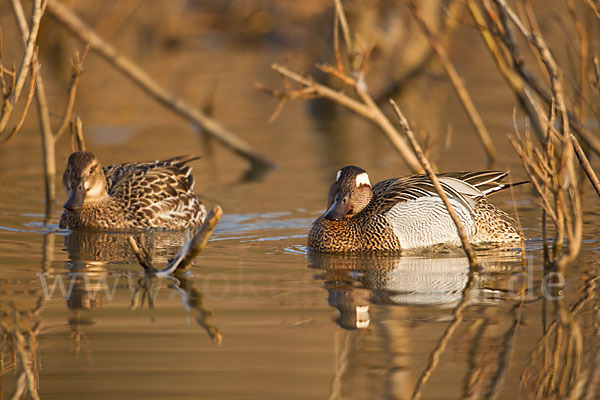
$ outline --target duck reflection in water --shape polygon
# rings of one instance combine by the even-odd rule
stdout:
[[[81,327],[87,325],[94,325],[96,321],[88,312],[101,308],[106,301],[112,301],[119,291],[131,296],[130,311],[141,308],[147,300],[148,307],[153,308],[159,291],[165,288],[180,297],[183,305],[188,311],[196,314],[196,322],[204,328],[211,338],[215,346],[219,346],[222,339],[221,331],[208,320],[213,313],[204,305],[202,293],[194,288],[194,280],[189,274],[181,273],[166,279],[153,279],[150,275],[142,274],[137,259],[128,241],[131,234],[135,235],[139,246],[151,250],[150,257],[156,265],[165,264],[177,254],[186,241],[184,232],[168,231],[151,231],[138,234],[117,232],[74,230],[65,239],[65,246],[69,256],[66,266],[68,273],[68,282],[64,282],[64,286],[67,290],[66,305],[72,312],[69,322],[78,348],[81,341],[85,336]]]
[[[337,324],[346,329],[359,329],[366,328],[371,324],[370,305],[430,306],[436,309],[450,309],[460,302],[469,279],[469,264],[467,258],[459,255],[457,248],[455,253],[445,256],[436,255],[435,258],[418,255],[396,257],[371,254],[329,254],[309,251],[309,267],[325,271],[318,278],[324,280],[328,295],[328,303],[338,311]],[[503,289],[494,289],[489,287],[500,278],[493,273],[497,271],[511,271],[520,268],[520,257],[515,257],[515,253],[501,252],[498,257],[484,258],[480,260],[484,266],[484,271],[474,276],[474,283],[469,294],[468,303],[481,305],[497,303],[503,297]]]

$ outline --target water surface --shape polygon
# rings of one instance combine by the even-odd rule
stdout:
[[[278,164],[276,169],[253,180],[245,179],[246,163],[214,143],[199,138],[194,128],[154,103],[96,57],[90,56],[81,85],[77,112],[83,117],[88,147],[106,164],[198,153],[204,158],[193,163],[197,192],[209,207],[220,203],[225,213],[208,244],[187,275],[145,283],[123,233],[78,234],[56,228],[64,195],[56,178],[59,195],[49,222],[45,220],[39,133],[34,119],[6,146],[0,148],[0,398],[10,398],[22,388],[32,387],[44,398],[74,399],[141,398],[305,399],[310,398],[408,398],[418,386],[425,398],[452,398],[498,394],[500,398],[531,397],[546,379],[584,379],[593,373],[598,351],[596,280],[598,266],[598,200],[585,188],[585,243],[579,260],[567,271],[565,288],[557,302],[544,295],[539,205],[529,188],[521,186],[511,193],[497,194],[491,201],[513,215],[517,212],[528,237],[524,261],[520,250],[479,252],[484,270],[470,275],[467,261],[460,251],[387,257],[338,257],[313,254],[304,247],[310,224],[324,209],[328,188],[340,166],[353,163],[367,169],[373,182],[410,172],[374,127],[347,113],[332,125],[311,122],[304,103],[290,103],[272,125],[266,122],[276,103],[273,99],[255,92],[256,80],[280,84],[268,65],[285,57],[284,50],[264,47],[234,52],[207,42],[186,43],[177,49],[159,49],[144,58],[147,68],[189,101],[200,105],[209,93],[208,82],[217,81],[214,116]],[[455,133],[448,149],[437,157],[440,170],[486,169],[485,157],[448,86],[424,101],[421,96],[402,98],[407,110],[434,116],[424,124],[441,138],[449,122]],[[465,61],[463,72],[477,78],[470,88],[502,157],[495,167],[513,171],[515,180],[525,177],[505,135],[512,130],[512,98],[499,81]],[[185,239],[183,232],[145,234],[157,265],[163,266]],[[583,358],[576,358],[568,329],[555,323],[560,308],[570,308],[581,332]],[[60,77],[47,71],[52,101],[62,102]],[[69,151],[68,139],[57,144],[57,169],[61,174]],[[461,322],[453,325],[459,304]],[[514,294],[524,286],[524,298]]]

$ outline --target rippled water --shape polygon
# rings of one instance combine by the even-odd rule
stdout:
[[[56,177],[59,195],[51,221],[45,221],[38,131],[34,120],[0,152],[0,398],[10,398],[22,388],[35,387],[43,398],[71,399],[140,398],[274,398],[406,398],[421,390],[424,398],[478,397],[498,394],[501,398],[530,397],[545,379],[568,381],[576,370],[580,380],[593,377],[598,364],[598,307],[597,290],[600,206],[592,192],[585,195],[585,240],[581,256],[567,273],[565,291],[555,294],[542,267],[540,208],[527,186],[516,188],[514,205],[510,193],[498,194],[491,201],[511,213],[517,211],[528,239],[524,258],[520,250],[479,250],[483,270],[470,275],[467,259],[457,250],[392,257],[324,256],[308,252],[304,244],[311,223],[324,209],[328,188],[339,166],[352,163],[367,169],[373,182],[409,172],[375,128],[346,113],[333,127],[311,122],[302,103],[288,104],[274,124],[265,123],[276,104],[273,99],[255,94],[254,83],[259,80],[279,83],[267,67],[284,54],[263,49],[251,54],[185,47],[149,63],[147,67],[180,89],[180,94],[198,105],[207,94],[206,80],[219,80],[214,115],[277,164],[277,168],[254,180],[244,179],[246,164],[216,144],[199,140],[193,128],[147,99],[98,59],[89,59],[80,89],[79,112],[85,120],[87,145],[105,164],[167,157],[193,152],[205,157],[193,163],[197,192],[209,206],[221,204],[225,213],[207,246],[186,275],[146,282],[123,233],[75,233],[56,227],[65,196]],[[406,99],[408,109],[431,115],[442,132],[450,122],[455,132],[451,145],[438,162],[441,170],[485,169],[485,157],[453,96],[445,92],[427,100]],[[514,171],[515,180],[525,177],[505,135],[512,130],[512,99],[508,93],[490,99],[488,92],[502,85],[463,65],[476,80],[471,89],[502,157],[495,167]],[[162,267],[185,240],[185,233],[147,232],[142,239],[153,251],[155,264]],[[556,322],[561,310],[571,309],[582,339],[583,358],[575,358],[573,332]],[[65,139],[57,144],[57,169],[61,174],[70,147]],[[186,65],[186,85],[180,85],[175,65]],[[555,368],[557,360],[568,363],[568,368]],[[524,298],[515,294],[520,287],[526,289]],[[233,66],[243,64],[245,75]],[[50,87],[62,85],[49,79]]]

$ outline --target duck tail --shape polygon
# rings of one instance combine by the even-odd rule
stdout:
[[[497,185],[488,188],[484,191],[483,192],[486,196],[506,189],[508,188],[530,183],[529,179],[524,181],[516,182],[501,183],[497,183]]]
[[[182,156],[177,156],[166,160],[164,161],[169,162],[176,166],[182,166],[189,162],[203,158],[201,156],[193,155],[180,155]]]

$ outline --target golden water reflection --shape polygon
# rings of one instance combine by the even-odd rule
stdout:
[[[418,256],[391,257],[309,254],[309,267],[323,270],[318,276],[328,294],[327,303],[336,310],[335,352],[336,359],[331,398],[344,398],[349,395],[358,398],[424,398],[449,391],[455,397],[458,390],[461,398],[493,398],[500,394],[519,393],[528,398],[564,397],[570,394],[596,396],[597,356],[582,354],[583,343],[597,343],[599,330],[583,328],[596,319],[596,315],[581,318],[581,312],[590,301],[596,303],[597,277],[592,277],[585,282],[581,298],[570,307],[559,293],[543,287],[551,282],[543,277],[547,271],[536,270],[528,277],[520,252],[492,252],[479,255],[482,271],[471,271],[467,258],[455,255],[426,257]],[[533,326],[541,318],[542,330]],[[551,295],[561,299],[549,301]]]

